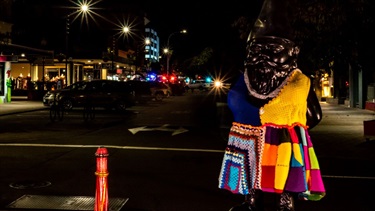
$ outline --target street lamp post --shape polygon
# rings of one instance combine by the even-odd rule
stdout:
[[[120,32],[116,33],[117,34],[112,35],[112,46],[110,52],[109,52],[111,56],[111,70],[113,74],[116,73],[115,68],[115,59],[117,62],[118,56],[117,49],[118,45],[117,40],[120,36],[127,36],[130,32],[130,28],[128,26],[124,25],[123,27],[122,25]]]
[[[83,2],[76,2],[78,3],[74,3],[77,7],[75,11],[71,13],[66,16],[66,22],[65,47],[65,67],[66,71],[67,85],[73,83],[73,69],[71,65],[70,66],[68,71],[68,64],[70,64],[72,60],[69,56],[70,52],[69,47],[70,43],[69,40],[70,28],[70,24],[74,22],[78,17],[81,17],[81,24],[84,19],[87,19],[87,16],[90,15],[91,9],[90,10],[91,3]]]
[[[114,68],[114,57],[115,55],[116,41],[114,34],[112,37],[112,43],[111,58],[111,69],[113,75],[115,73]]]
[[[65,65],[66,77],[67,81],[66,82],[68,85],[71,84],[72,79],[72,75],[68,70],[68,63],[69,45],[69,40],[70,22],[70,15],[67,15],[66,20],[66,29],[65,46]]]
[[[168,76],[169,74],[169,68],[170,62],[170,58],[172,54],[172,52],[170,46],[170,39],[173,35],[181,33],[185,34],[186,32],[187,34],[187,30],[184,29],[184,30],[174,32],[169,35],[167,41],[167,49],[164,49],[164,51],[167,55],[167,66],[166,71]]]
[[[145,49],[144,54],[145,52],[145,63],[146,63],[145,65],[147,70],[149,70],[150,64],[151,59],[152,61],[151,52],[151,42],[150,38],[146,38],[144,41]]]
[[[166,51],[167,53],[167,66],[166,70],[167,72],[167,76],[169,76],[169,66],[171,54],[170,51]]]

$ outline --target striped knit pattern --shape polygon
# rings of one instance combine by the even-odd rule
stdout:
[[[237,123],[233,123],[229,136],[229,139],[223,160],[219,181],[219,187],[233,192],[245,195],[249,193],[251,189],[259,189],[266,192],[281,193],[285,191],[299,193],[302,198],[306,200],[319,200],[326,194],[320,172],[319,165],[307,130],[304,126],[282,127],[276,127],[271,125],[260,127],[254,127]]]
[[[309,79],[298,70],[288,79],[288,83],[281,89],[278,96],[274,98],[259,110],[259,116],[254,116],[253,119],[260,118],[262,126],[255,126],[239,123],[241,122],[233,122],[231,129],[227,146],[223,160],[219,181],[219,187],[233,192],[245,195],[249,193],[251,189],[259,189],[266,192],[281,193],[285,191],[298,193],[300,198],[306,200],[320,200],[325,194],[325,190],[317,158],[307,130],[306,122],[307,100],[310,83]]]
[[[263,147],[263,140],[264,132],[262,128],[250,127],[252,128],[243,127],[239,124],[234,123],[230,131],[228,144],[224,155],[219,182],[219,188],[226,189],[234,193],[238,193],[244,195],[248,194],[250,189],[260,189],[260,182],[261,168],[260,163]]]

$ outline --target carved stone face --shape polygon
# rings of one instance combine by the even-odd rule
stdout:
[[[279,87],[289,74],[293,70],[297,68],[297,56],[299,52],[299,48],[295,46],[294,42],[287,39],[270,36],[265,36],[251,39],[247,47],[248,54],[245,63],[246,72],[251,89],[250,92],[255,92],[260,95],[267,95],[274,91]]]

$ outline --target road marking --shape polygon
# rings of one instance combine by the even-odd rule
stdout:
[[[185,111],[172,111],[171,114],[188,114],[192,113],[192,112],[188,110],[183,110]]]
[[[172,132],[172,136],[180,134],[186,132],[188,132],[188,130],[182,127],[181,127],[177,129],[168,128],[168,126],[170,125],[166,124],[159,127],[151,128],[147,128],[147,126],[140,127],[128,129],[133,135],[141,131],[163,131]]]
[[[34,147],[47,147],[76,148],[96,148],[101,147],[119,149],[128,149],[141,150],[145,150],[174,151],[179,151],[200,152],[217,152],[224,153],[224,150],[219,150],[203,149],[183,148],[173,148],[153,147],[149,147],[131,146],[127,146],[107,145],[71,145],[51,144],[40,144],[20,143],[1,143],[0,146],[13,146]]]
[[[322,177],[327,178],[333,178],[348,179],[369,179],[374,180],[375,178],[375,177],[370,177],[354,176],[338,176],[326,175],[322,175]]]
[[[122,149],[143,150],[149,150],[170,151],[174,151],[195,152],[204,152],[223,153],[226,151],[224,150],[216,150],[204,149],[182,148],[174,148],[152,147],[129,146],[105,145],[72,145],[50,144],[41,144],[19,143],[0,143],[0,146],[4,146],[7,147],[11,146],[30,147],[45,147],[76,148],[97,148],[101,147],[117,149]],[[323,178],[345,179],[362,179],[375,180],[375,177],[350,176],[344,176],[326,175],[322,175]]]

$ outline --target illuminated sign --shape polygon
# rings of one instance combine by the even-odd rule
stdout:
[[[0,55],[0,62],[18,62],[18,56],[12,55]]]

